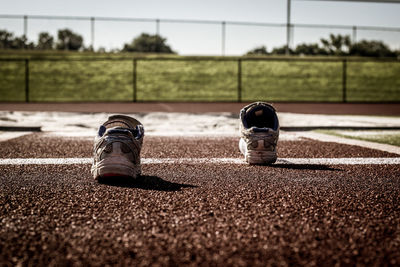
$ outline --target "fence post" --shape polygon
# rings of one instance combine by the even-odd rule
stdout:
[[[238,81],[237,96],[238,96],[237,101],[240,102],[242,101],[242,86],[241,75],[242,77],[241,62],[242,61],[239,57],[238,62]]]
[[[25,15],[23,17],[23,29],[24,35],[27,39],[28,25],[28,17],[29,16]]]
[[[352,41],[354,45],[357,41],[357,26],[353,26],[352,29]]]
[[[343,59],[342,64],[342,102],[345,103],[347,102],[347,60],[345,59]]]
[[[23,17],[23,29],[25,40],[27,41],[28,35],[27,37],[28,31],[28,17],[29,16],[25,15]],[[24,49],[26,49],[27,44],[26,44],[27,42],[24,42],[23,50]]]
[[[225,56],[225,47],[226,31],[226,22],[224,21],[222,21],[221,26],[222,26],[221,31],[221,52],[222,56]]]
[[[285,54],[288,55],[290,54],[290,50],[289,49],[291,41],[291,6],[291,0],[287,0],[287,15],[286,32],[286,49]]]
[[[29,103],[29,59],[25,59],[25,102]]]
[[[156,19],[156,35],[160,36],[160,19]]]
[[[92,17],[90,19],[91,24],[90,22],[91,26],[91,46],[93,52],[94,50],[95,34],[95,19],[96,18]]]
[[[133,102],[137,102],[137,60],[135,57],[133,60]]]

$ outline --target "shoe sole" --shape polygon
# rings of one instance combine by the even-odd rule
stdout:
[[[246,152],[245,157],[246,162],[253,165],[258,165],[271,164],[275,163],[277,159],[277,155],[276,152],[266,151],[254,151],[250,150]]]
[[[125,176],[129,177],[136,178],[141,174],[141,168],[140,164],[136,165],[122,157],[109,157],[103,160],[98,163],[92,167],[92,173],[93,177],[97,180],[101,177],[101,178],[108,177]]]

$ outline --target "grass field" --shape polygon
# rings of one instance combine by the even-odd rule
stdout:
[[[55,53],[26,52],[13,54],[2,52],[0,56],[0,101],[25,101],[25,61],[4,61],[5,58],[29,58],[29,101],[132,101],[134,97],[134,82],[136,78],[136,100],[141,101],[238,101],[238,88],[240,83],[242,101],[264,100],[271,101],[317,101],[336,102],[342,100],[343,82],[343,63],[341,59],[329,58],[301,58],[295,57],[260,60],[241,58],[240,71],[237,57],[185,57],[175,56],[159,58],[155,56],[139,56],[136,65],[136,77],[133,73],[134,67],[132,54]],[[387,101],[400,101],[400,62],[354,61],[350,59],[347,63],[346,82],[347,101],[368,101],[372,102]]]

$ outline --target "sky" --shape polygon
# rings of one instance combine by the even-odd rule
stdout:
[[[227,24],[225,30],[225,45],[223,50],[222,33],[222,26],[218,24],[195,24],[163,22],[162,19],[177,19],[279,23],[285,24],[287,19],[287,0],[150,0],[112,0],[70,0],[66,1],[52,0],[0,0],[1,6],[0,15],[35,15],[140,18],[161,19],[159,27],[160,35],[167,39],[167,43],[178,53],[184,55],[219,55],[224,51],[226,55],[241,55],[254,48],[264,45],[269,51],[274,47],[283,46],[286,42],[286,27],[268,27],[235,25]],[[292,0],[291,9],[291,23],[298,24],[329,24],[367,26],[400,27],[400,4],[390,3],[376,3]],[[143,32],[156,34],[156,22],[125,22],[95,21],[95,50],[102,46],[108,50],[122,48],[123,44],[129,42]],[[91,39],[90,35],[91,29],[89,21],[54,20],[40,20],[28,19],[28,40],[36,42],[39,32],[47,31],[55,37],[58,29],[68,28],[82,35],[85,41],[85,45],[90,45]],[[316,43],[322,38],[327,38],[330,33],[352,35],[352,30],[322,29],[307,29],[294,27],[291,45],[295,46],[300,43]],[[363,30],[358,30],[356,39],[382,40],[394,49],[400,49],[400,32],[386,32]],[[0,29],[5,29],[17,35],[23,35],[23,20],[19,19],[0,18]]]

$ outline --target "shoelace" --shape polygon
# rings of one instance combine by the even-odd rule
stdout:
[[[136,128],[132,129],[133,128],[118,128],[120,127],[108,130],[108,134],[112,134],[110,135],[117,134],[126,134],[124,135],[131,133],[135,139],[139,139],[143,136],[144,130],[142,126],[141,125],[137,125]],[[98,132],[99,137],[102,137],[105,133],[107,129],[104,125],[101,125]]]

